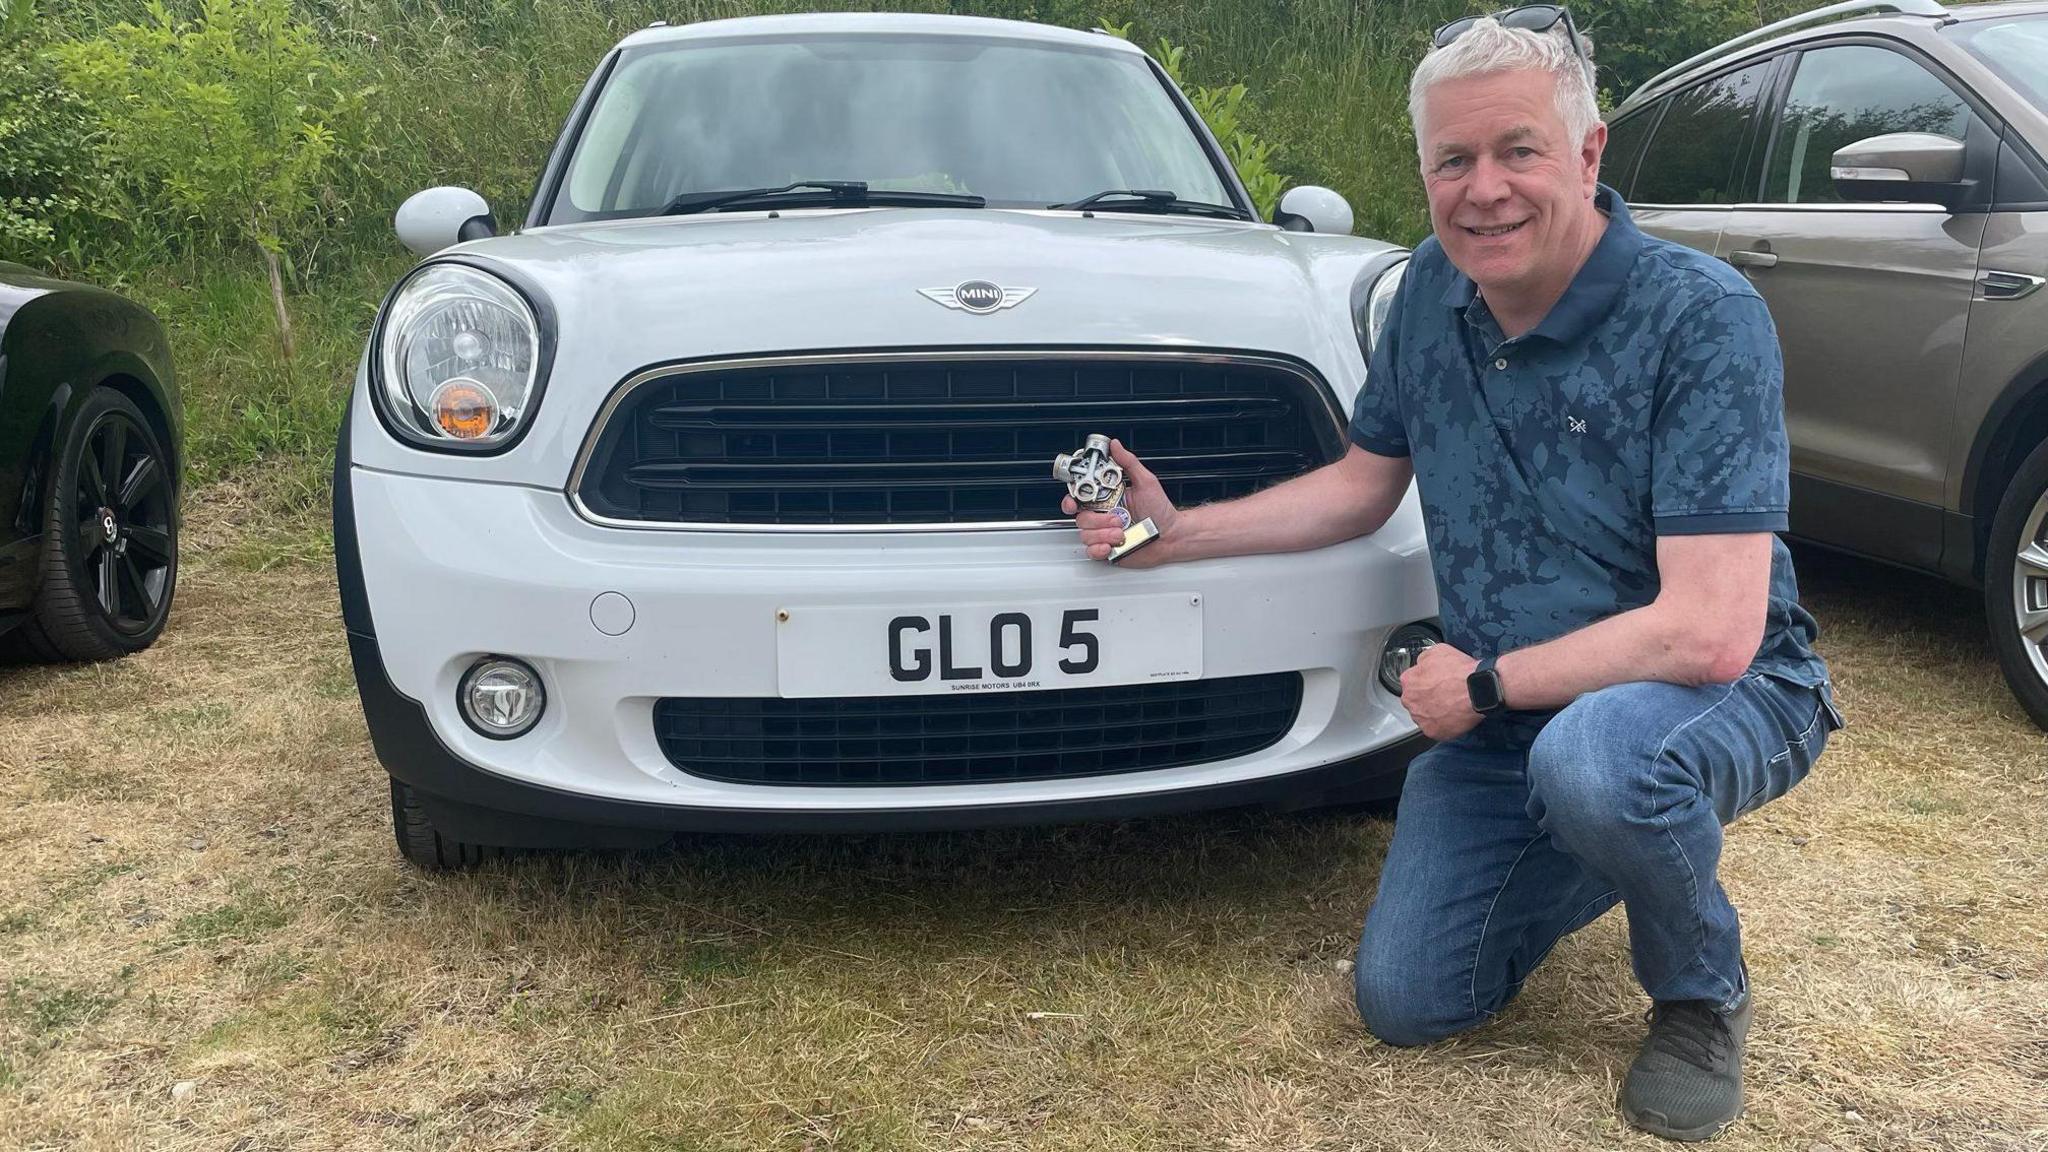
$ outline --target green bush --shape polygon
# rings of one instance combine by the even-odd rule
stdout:
[[[160,0],[150,0],[145,24],[120,23],[95,38],[60,44],[52,52],[65,79],[91,102],[104,135],[104,149],[150,221],[164,233],[190,236],[205,246],[254,248],[266,266],[282,348],[290,360],[294,347],[279,266],[290,245],[308,243],[316,190],[336,144],[329,122],[359,115],[356,100],[305,24],[295,20],[288,0],[203,0],[196,20],[177,20]]]
[[[46,265],[83,262],[86,231],[107,205],[105,166],[91,112],[79,95],[64,85],[44,55],[33,22],[34,0],[11,0],[0,12],[0,258]]]
[[[318,0],[319,26],[329,55],[371,89],[366,130],[341,141],[330,177],[333,197],[341,209],[326,231],[331,243],[345,250],[396,250],[390,227],[392,215],[406,197],[427,186],[451,183],[473,188],[488,200],[502,225],[522,220],[537,176],[570,105],[605,53],[623,36],[658,19],[680,23],[774,9],[773,3],[738,3],[733,0],[540,0]]]

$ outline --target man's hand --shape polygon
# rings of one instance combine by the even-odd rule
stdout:
[[[1436,741],[1448,741],[1466,733],[1479,724],[1483,718],[1471,708],[1466,678],[1477,668],[1478,661],[1446,643],[1438,643],[1425,649],[1401,678],[1403,703],[1424,734]]]
[[[1111,457],[1123,469],[1126,479],[1124,504],[1133,524],[1150,517],[1161,538],[1131,554],[1118,564],[1133,568],[1151,567],[1167,561],[1173,523],[1179,514],[1154,475],[1118,441],[1111,440]],[[1105,561],[1114,546],[1123,542],[1124,530],[1113,513],[1080,510],[1071,495],[1062,499],[1062,512],[1074,516],[1089,557]]]

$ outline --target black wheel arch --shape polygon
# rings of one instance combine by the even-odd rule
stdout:
[[[174,499],[183,491],[185,461],[182,407],[167,336],[161,322],[144,306],[108,290],[40,276],[17,265],[0,265],[0,528],[25,538],[37,535],[56,445],[63,444],[79,411],[97,388],[110,387],[129,398],[147,419],[167,455]]]
[[[1967,577],[1972,583],[1983,580],[1991,527],[2005,489],[2028,456],[2048,437],[2048,350],[2028,364],[1997,397],[1987,411],[1964,464],[1961,513],[1972,520],[1973,529]]]

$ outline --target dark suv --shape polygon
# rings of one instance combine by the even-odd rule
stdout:
[[[1612,114],[1602,178],[1623,193],[1643,229],[1714,254],[1741,268],[1770,306],[1784,350],[1786,415],[1793,449],[1791,531],[1797,537],[1983,587],[1995,647],[2011,688],[2033,720],[2048,729],[2048,291],[2048,66],[2048,1],[1944,7],[1929,0],[1850,1],[1771,25],[1678,65],[1642,86]]]

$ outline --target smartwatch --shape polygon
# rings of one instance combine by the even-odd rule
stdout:
[[[1505,691],[1498,673],[1494,668],[1498,657],[1488,656],[1481,660],[1474,671],[1467,678],[1467,688],[1470,705],[1474,711],[1483,716],[1499,712],[1505,709]]]

